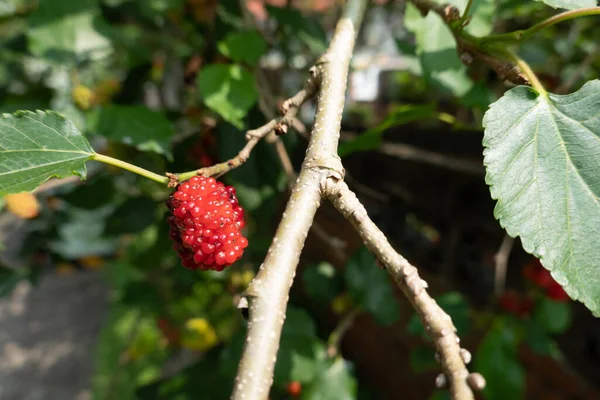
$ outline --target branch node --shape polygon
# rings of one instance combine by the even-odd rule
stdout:
[[[287,134],[288,130],[288,125],[280,121],[276,126],[274,130],[275,134],[275,135],[280,136]]]
[[[171,188],[177,187],[178,183],[179,185],[179,180],[177,176],[177,175],[168,172],[164,174],[169,178],[168,187]]]
[[[463,348],[462,348],[459,353],[462,359],[465,364],[469,364],[471,362],[472,358],[472,357],[471,353],[467,350]]]
[[[477,373],[470,373],[467,378],[467,383],[471,389],[478,391],[480,391],[484,389],[486,385],[486,383],[485,379],[481,374]]]
[[[436,388],[441,389],[447,388],[448,382],[446,375],[442,373],[437,376],[435,380],[435,384]]]
[[[474,59],[473,55],[465,51],[460,54],[460,59],[462,63],[468,66],[472,64],[474,60]]]
[[[459,9],[456,7],[452,5],[446,5],[443,10],[444,14],[444,18],[448,23],[456,21],[460,19],[461,18]]]
[[[243,296],[244,297],[241,297],[238,303],[237,308],[241,311],[242,315],[245,320],[248,320],[249,316],[249,305],[247,297]]]

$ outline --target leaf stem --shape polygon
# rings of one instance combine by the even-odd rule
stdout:
[[[469,16],[470,10],[473,4],[473,0],[468,0],[468,2],[461,18],[461,26],[465,26],[465,22]]]
[[[503,42],[523,42],[529,39],[540,31],[546,28],[561,22],[576,18],[595,15],[600,15],[600,7],[589,7],[560,13],[541,21],[525,30],[519,30],[507,33],[495,35],[492,35],[481,38],[481,43],[485,44]]]
[[[339,348],[341,344],[341,341],[346,333],[351,327],[354,321],[357,316],[362,310],[358,307],[354,307],[340,320],[335,328],[331,333],[328,339],[327,344],[327,350],[328,356],[332,358],[337,356],[339,352]]]
[[[515,63],[524,76],[525,76],[533,88],[541,95],[547,97],[548,93],[547,92],[539,80],[537,76],[528,64],[522,59],[518,56],[512,52],[507,51],[503,53]]]
[[[113,165],[145,177],[160,183],[169,184],[169,178],[165,176],[162,176],[147,170],[124,161],[100,154],[94,153],[91,159],[97,161],[102,162],[106,164]]]

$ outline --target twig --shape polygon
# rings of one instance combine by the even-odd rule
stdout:
[[[469,400],[474,399],[472,388],[468,382],[474,379],[467,379],[470,375],[465,365],[470,359],[470,354],[459,346],[459,339],[456,334],[456,330],[450,318],[429,295],[426,290],[427,284],[419,276],[416,268],[394,250],[383,233],[369,217],[365,208],[349,188],[346,183],[340,180],[329,179],[325,193],[334,206],[350,221],[357,230],[367,247],[386,268],[412,304],[419,315],[427,332],[434,342],[444,373],[449,384],[451,395],[454,400]]]
[[[514,239],[507,234],[505,234],[499,249],[494,258],[495,262],[495,282],[494,289],[496,295],[500,295],[504,292],[506,277],[507,266],[511,251],[514,243]]]
[[[462,62],[467,65],[471,65],[476,57],[486,64],[497,73],[500,79],[509,81],[516,84],[523,84],[528,82],[511,59],[507,59],[503,52],[498,52],[496,48],[492,46],[485,47],[481,45],[487,37],[481,38],[470,35],[463,29],[465,21],[461,19],[459,10],[456,7],[449,4],[440,4],[430,0],[410,0],[421,12],[425,16],[431,11],[435,12],[446,24],[452,32],[457,44],[457,51]]]
[[[331,358],[336,357],[339,352],[339,348],[341,344],[341,341],[346,333],[351,327],[356,317],[360,313],[361,309],[357,307],[352,309],[341,319],[336,327],[329,336],[327,343],[327,355]]]
[[[212,166],[200,169],[197,173],[206,176],[211,176],[218,177],[238,167],[247,161],[252,151],[261,139],[266,137],[273,132],[278,133],[285,133],[288,127],[294,120],[300,106],[307,100],[316,94],[317,86],[317,82],[312,75],[307,81],[304,88],[294,96],[284,102],[286,106],[283,110],[283,116],[278,118],[274,118],[259,128],[247,131],[246,136],[247,143],[241,151],[234,157],[222,163],[216,164]],[[192,172],[178,175],[178,180],[182,181],[196,174]]]
[[[263,400],[268,398],[273,376],[273,371],[286,310],[288,296],[303,245],[321,200],[321,184],[329,176],[342,176],[343,168],[336,154],[349,65],[356,34],[366,7],[366,0],[348,0],[328,50],[311,70],[311,80],[320,84],[315,121],[305,160],[268,253],[257,275],[245,292],[240,305],[249,307],[248,330],[244,349],[234,386],[232,400]],[[299,94],[283,104],[283,110],[287,115],[304,95]]]

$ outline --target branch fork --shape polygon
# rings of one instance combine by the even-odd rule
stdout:
[[[420,278],[417,269],[393,249],[384,235],[368,216],[367,211],[344,181],[344,169],[337,152],[349,65],[356,35],[366,7],[367,0],[348,0],[327,51],[310,71],[311,75],[302,90],[281,104],[282,117],[271,121],[264,126],[247,134],[248,142],[239,154],[247,154],[261,138],[282,133],[292,124],[299,108],[307,98],[317,95],[317,110],[305,158],[267,255],[256,276],[242,296],[239,306],[248,310],[248,332],[231,399],[236,400],[264,400],[268,398],[289,294],[303,246],[321,201],[326,198],[352,223],[369,249],[392,276],[419,314],[436,347],[444,374],[454,400],[474,400],[471,381],[476,381],[464,366],[471,359],[468,351],[460,348],[456,330],[450,318],[426,292],[427,283]],[[456,13],[448,9],[449,18],[454,18]]]

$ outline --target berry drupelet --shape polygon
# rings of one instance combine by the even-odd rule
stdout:
[[[174,243],[174,247],[186,268],[195,269],[221,271],[232,264],[241,257],[248,244],[247,239],[241,235],[241,230],[245,225],[243,217],[245,213],[237,200],[235,189],[211,178],[196,176],[177,186],[176,191],[172,194],[167,202],[171,215],[168,220],[170,227],[170,236]]]

